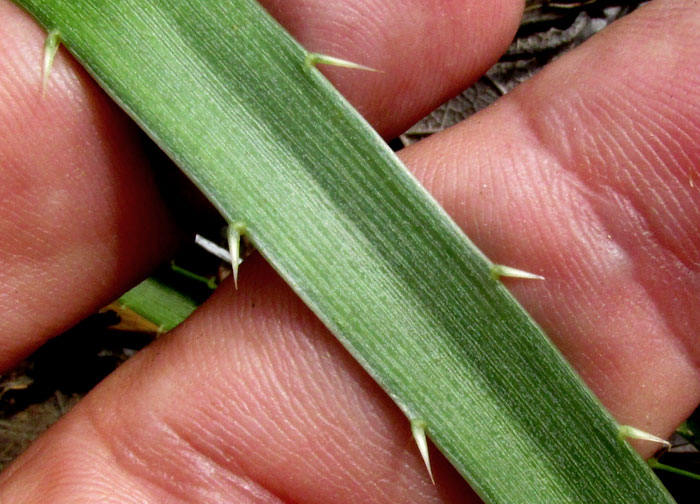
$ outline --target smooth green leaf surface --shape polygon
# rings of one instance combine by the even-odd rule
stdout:
[[[58,29],[66,45],[111,95],[206,194],[230,222],[245,222],[250,240],[411,419],[425,420],[429,436],[488,503],[673,503],[645,463],[617,435],[617,426],[538,328],[490,273],[490,264],[405,169],[383,142],[317,71],[305,63],[306,52],[252,0],[101,0],[20,0],[48,30]]]
[[[149,277],[120,297],[118,301],[157,326],[163,331],[168,331],[174,328],[187,318],[197,307],[199,303],[185,292],[170,285],[157,277]]]

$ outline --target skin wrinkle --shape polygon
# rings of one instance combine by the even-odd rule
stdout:
[[[645,127],[644,123],[640,123],[636,126],[655,141],[658,150],[665,151],[666,156],[657,155],[658,166],[666,168],[665,172],[668,176],[673,178],[675,183],[682,186],[687,184],[687,171],[692,170],[693,164],[689,156],[684,150],[679,140],[661,125],[661,121],[666,119],[658,112],[655,124],[661,126],[657,132]],[[697,255],[697,246],[693,246],[692,237],[688,230],[696,227],[691,219],[683,212],[675,212],[671,210],[665,204],[663,205],[667,218],[676,223],[676,228],[685,236],[684,245],[678,245],[676,253],[683,262],[692,270],[698,263],[691,258],[683,260],[683,252],[689,248],[694,249]],[[685,200],[685,206],[679,198],[678,191],[667,191],[667,198],[671,199],[672,206],[679,208],[691,205],[692,201],[688,189],[684,189],[679,195]],[[684,134],[683,127],[674,128],[674,133],[686,136],[686,140],[690,140],[689,135]],[[655,223],[657,227],[661,225],[667,226],[661,218],[657,218]],[[674,175],[673,171],[669,165],[676,165],[678,174]],[[684,163],[676,160],[680,158],[685,158],[686,164],[689,168],[684,168]],[[675,155],[671,150],[670,146],[675,146],[677,151]],[[663,136],[665,143],[656,140],[659,136]],[[669,230],[668,236],[677,234]],[[658,200],[663,204],[663,198],[658,197]],[[671,122],[672,127],[677,123]],[[663,179],[660,173],[658,178]],[[647,163],[651,169],[652,164]],[[657,190],[652,189],[656,195]],[[683,223],[678,219],[683,218]],[[692,252],[687,253],[690,257]],[[658,185],[663,188],[663,184]]]
[[[330,419],[336,414],[334,412],[348,410],[339,402],[340,396],[333,397],[333,403],[328,403],[316,404],[312,401],[305,404],[306,409],[312,410],[312,414],[299,414],[299,408],[294,408],[298,417],[306,419],[304,423],[308,425],[319,424],[329,431],[330,437],[324,444],[326,453],[333,453],[333,445],[337,448],[336,453],[342,453],[344,447],[352,441],[355,436],[363,435],[356,431],[352,434],[339,428]],[[304,393],[296,395],[304,397],[315,397],[322,396],[318,387],[319,382],[318,379],[310,379],[302,384],[304,389]],[[285,369],[277,366],[276,369],[278,375],[277,380],[278,380],[289,374]],[[331,457],[334,466],[338,467],[342,467],[342,463],[335,457]],[[306,361],[312,369],[319,360],[314,359]],[[303,432],[305,438],[306,437],[308,443],[312,438],[309,432]],[[324,467],[328,467],[329,460],[325,460],[320,464],[315,464]],[[358,486],[362,483],[360,478],[353,482]],[[370,487],[373,487],[371,478],[366,478],[370,483]],[[376,488],[376,492],[380,493],[384,493],[380,488]],[[302,344],[306,341],[300,338],[299,343]],[[307,370],[303,370],[303,374],[308,374]],[[287,415],[279,415],[284,419]],[[314,390],[309,393],[308,388]],[[377,444],[374,448],[380,448]],[[313,356],[317,356],[316,351]],[[344,400],[346,396],[342,396]],[[368,453],[372,453],[371,449]]]
[[[662,121],[668,121],[668,123],[676,127],[675,133],[680,134],[691,146],[695,143],[693,139],[700,133],[700,120],[697,119],[700,111],[700,105],[686,102],[680,103],[672,97],[669,98],[677,103],[663,107],[663,112],[645,104],[640,105],[644,110],[645,115],[657,116],[656,124],[661,124]],[[686,160],[691,168],[696,168],[696,164],[690,156],[686,156]],[[684,90],[686,96],[696,90],[696,88]],[[679,140],[673,143],[677,143],[680,152],[684,153]],[[685,182],[684,177],[678,176],[680,182]],[[687,124],[686,128],[680,127]],[[670,138],[675,140],[675,136]],[[682,110],[686,113],[681,112]]]
[[[556,201],[576,201],[577,205],[571,205],[571,211],[561,215],[555,212],[553,217],[555,226],[566,230],[569,236],[567,241],[573,241],[577,246],[577,252],[585,257],[584,261],[571,261],[569,247],[551,247],[560,258],[558,262],[566,267],[555,271],[558,278],[576,282],[586,279],[587,275],[581,274],[582,268],[586,265],[596,264],[600,259],[600,237],[606,235],[598,223],[594,212],[583,195],[579,181],[567,172],[560,169],[555,169],[550,165],[548,173],[537,173],[541,181],[540,187],[545,187],[540,196],[540,208],[547,208],[551,205],[550,198]],[[552,241],[551,237],[542,236],[543,240]],[[528,171],[538,171],[535,167]],[[619,253],[614,256],[620,257]]]
[[[100,409],[93,409],[87,406],[89,419],[102,444],[109,450],[116,465],[146,486],[158,489],[167,496],[177,497],[179,502],[197,502],[187,497],[191,494],[190,487],[194,486],[187,477],[180,479],[176,478],[182,467],[189,468],[188,461],[201,456],[208,458],[202,451],[187,449],[191,446],[183,433],[173,428],[166,417],[152,417],[151,421],[143,422],[140,428],[157,426],[159,443],[153,446],[154,450],[144,451],[143,446],[148,446],[148,443],[139,443],[137,439],[130,438],[124,439],[115,438],[110,432],[115,426],[108,420],[103,422]],[[140,432],[129,428],[130,417],[120,419],[112,415],[107,418],[114,418],[125,428],[124,432]],[[202,474],[197,471],[186,472],[201,478]],[[161,497],[153,502],[162,502]],[[152,460],[157,460],[158,464],[153,464]],[[209,458],[211,463],[217,462]]]
[[[272,397],[280,397],[281,400],[275,401],[275,413],[269,418],[275,418],[278,431],[282,433],[290,446],[300,446],[311,447],[313,443],[311,434],[307,426],[316,424],[315,405],[312,401],[306,401],[302,404],[300,400],[293,398],[280,390],[276,396],[272,392]],[[327,460],[314,450],[308,450],[311,454],[303,463],[311,467],[327,467]],[[289,458],[294,458],[294,450],[290,448],[287,453]]]
[[[278,410],[277,412],[271,412],[266,415],[267,417],[272,418],[286,419],[288,416],[285,411]],[[280,430],[286,435],[290,433],[289,428],[289,422],[284,422],[284,426]],[[267,383],[273,383],[278,381],[277,376],[267,376]],[[285,371],[286,370],[277,366],[272,369],[276,369],[275,374],[279,373],[284,375]],[[275,357],[270,357],[270,355],[266,353],[267,357],[273,362],[276,361]],[[307,420],[303,422],[306,424],[311,424],[315,423]],[[270,397],[269,393],[261,395],[265,397]],[[281,353],[288,353],[287,348]],[[234,401],[237,402],[246,402],[244,401]],[[292,349],[292,353],[294,353],[294,349]],[[259,378],[256,382],[260,382]],[[286,398],[283,402],[287,402]],[[321,464],[322,467],[325,464]]]
[[[65,502],[64,497],[71,495],[71,502],[82,501],[80,495],[94,499],[93,488],[97,483],[94,478],[96,469],[102,467],[104,455],[99,444],[92,444],[90,427],[83,422],[80,426],[80,435],[69,445],[62,446],[41,444],[39,449],[31,450],[26,462],[31,464],[38,459],[40,465],[46,465],[45,473],[42,478],[28,478],[25,471],[19,470],[11,472],[7,471],[2,474],[3,483],[13,480],[19,482],[14,486],[4,484],[0,492],[0,501],[5,502],[5,497],[9,497],[6,502]],[[122,474],[112,474],[108,485],[113,492],[121,490],[131,498],[140,497],[140,503],[145,501],[144,494],[137,489],[130,486],[128,492],[124,490],[126,486]],[[65,430],[65,423],[60,422],[54,430],[58,428]],[[82,488],[76,491],[76,486],[81,484]],[[19,494],[14,499],[13,494]]]
[[[388,427],[381,419],[394,413],[393,409],[389,411],[384,403],[377,404],[373,402],[368,405],[366,401],[361,400],[363,396],[357,389],[344,386],[344,390],[349,390],[350,394],[346,393],[343,397],[345,404],[340,405],[340,397],[333,396],[336,403],[335,408],[328,405],[327,412],[348,411],[361,412],[359,416],[355,413],[356,421],[352,423],[353,432],[348,437],[352,440],[362,438],[368,441],[372,449],[365,452],[369,455],[375,452],[382,455],[386,452],[386,456],[393,460],[398,457],[391,456],[378,440],[391,438],[395,433],[395,429]],[[375,383],[369,380],[366,375],[362,375],[363,380],[357,380],[358,387],[364,394],[372,395],[377,387]],[[329,361],[326,369],[330,368],[334,381],[345,384],[347,378],[340,374],[335,366],[331,366]],[[369,432],[361,430],[360,425],[369,426]],[[410,439],[408,426],[405,431],[406,437]],[[387,472],[392,472],[390,467]],[[314,384],[319,383],[313,380]]]
[[[26,28],[26,26],[17,27],[17,31],[3,29],[0,38],[0,54],[14,54],[15,58],[7,58],[3,63],[3,72],[0,72],[0,95],[3,103],[10,103],[14,102],[22,106],[23,110],[33,113],[40,105],[37,101],[28,99],[27,95],[22,92],[22,83],[36,81],[38,87],[39,81],[34,77],[36,73],[36,64],[38,60],[31,60],[30,51],[24,50],[15,50],[14,45],[17,39],[13,34],[20,33],[21,28]],[[55,65],[59,65],[61,61],[55,61]],[[59,60],[58,53],[55,60]],[[0,107],[0,114],[4,111]]]
[[[599,373],[606,367],[613,372],[607,371],[611,376],[620,375],[616,370],[616,366],[609,366],[609,364],[603,364],[606,362],[605,357],[610,351],[606,349],[605,339],[602,346],[597,354],[595,359],[589,359],[589,362],[597,364],[594,367],[593,372],[589,371],[584,373],[589,382],[594,381],[600,383],[600,379],[594,379],[597,375],[602,376],[606,375]],[[591,278],[591,275],[581,274],[574,271],[572,277],[575,281],[572,286],[574,291],[585,292],[597,288],[593,285],[588,282],[584,284],[579,283],[577,279],[586,279]],[[582,308],[574,305],[571,310],[574,312]],[[559,341],[559,344],[566,348],[566,343]],[[607,317],[615,321],[614,314]],[[590,331],[583,331],[584,334]],[[605,381],[610,381],[610,377]],[[618,351],[614,352],[619,355]],[[597,242],[594,239],[593,243]]]
[[[682,265],[687,269],[688,265],[684,264],[679,257],[675,254],[673,249],[669,249],[664,243],[657,233],[647,232],[639,236],[646,239],[640,244],[631,243],[626,247],[634,256],[649,257],[655,262],[659,261],[659,247],[663,253],[668,252]],[[640,209],[639,206],[645,207],[645,202],[640,203],[622,193],[618,192],[611,188],[610,191],[615,191],[618,202],[614,207],[618,209],[622,209],[627,221],[638,223],[634,227],[648,230],[657,227],[649,223],[649,219],[645,214],[644,209]],[[643,270],[636,274],[638,283],[648,289],[652,289],[655,282],[651,282],[647,279],[646,270],[642,265],[637,268]],[[614,215],[619,213],[602,208],[601,205],[594,202],[594,207],[599,215]],[[615,232],[620,225],[609,226],[609,231],[615,235],[622,235],[622,232]],[[650,240],[657,245],[651,251],[645,243]],[[650,298],[653,302],[657,301],[656,297],[650,292]],[[606,201],[606,197],[597,197],[598,201]],[[601,217],[603,221],[608,220],[609,223],[613,221]],[[622,227],[629,227],[629,225],[622,225]]]
[[[315,379],[311,379],[311,382],[313,383],[317,383],[319,382]],[[348,408],[342,408],[338,411],[343,411],[347,409]],[[367,434],[365,431],[365,435]]]
[[[566,114],[576,114],[577,112],[576,106],[575,105],[572,109],[571,104],[572,102],[576,103],[577,100],[568,100],[569,96],[573,93],[569,93],[566,97],[567,98],[566,102],[568,105],[566,108]],[[592,309],[591,308],[590,303],[590,297],[587,301],[587,297],[584,293],[580,293],[577,298],[573,300],[576,301],[576,299],[580,299],[583,304],[582,306],[588,310]],[[512,100],[512,96],[517,96],[520,91],[520,97],[524,96],[525,92],[521,90],[524,89],[529,89],[528,85],[526,85],[519,91],[516,91],[513,95],[512,94],[510,99]],[[578,134],[578,133],[575,126],[574,125],[574,130],[577,134],[576,136],[579,138],[584,137],[582,138],[586,138],[586,132],[584,131],[580,134]],[[556,123],[552,124],[553,121],[550,121],[550,126],[558,131],[562,129],[561,127],[557,128]],[[541,119],[545,119],[540,116],[542,116],[541,109],[539,109],[538,108],[539,112],[538,114],[533,113],[531,117],[533,116],[536,117],[540,117]],[[585,121],[589,118],[584,117],[579,123],[591,125],[591,121],[590,120],[587,124]],[[572,135],[571,140],[570,139],[568,145],[576,147],[576,143],[572,143],[574,138]],[[618,157],[618,153],[611,152],[608,156],[614,158]],[[614,238],[620,237],[620,233],[607,233],[608,235],[612,234]],[[603,241],[608,244],[609,240],[605,234],[601,236],[605,239]],[[584,104],[585,106],[585,100],[584,102],[581,98],[583,97],[578,98],[578,104]],[[576,58],[572,59],[568,59],[569,63],[571,64],[575,64],[574,61],[576,61]],[[540,88],[541,90],[542,84],[542,78],[540,77],[539,82]],[[559,153],[562,152],[566,152],[566,150],[561,150],[557,151],[556,149],[553,149],[554,151]],[[659,330],[663,332],[663,324],[659,325]],[[571,84],[575,87],[580,84],[576,82],[574,82]],[[559,143],[566,145],[567,145],[566,141],[562,142]],[[675,352],[679,351],[676,348],[675,350],[671,350],[671,352]],[[574,150],[569,149],[569,153],[570,151],[573,155]],[[551,73],[547,74],[546,70],[543,74],[551,75]],[[539,78],[537,78],[532,82],[537,82]],[[689,391],[689,395],[686,397],[690,397],[692,395]],[[596,117],[595,117],[596,122],[600,118]],[[545,133],[544,138],[545,138],[549,137]],[[610,146],[603,146],[603,150],[604,149]],[[492,115],[494,113],[499,114],[496,112],[491,111]],[[581,286],[577,287],[580,289],[585,287]],[[566,320],[566,317],[562,317],[562,320]],[[579,55],[578,59],[580,62],[581,58]],[[555,106],[557,102],[557,101],[555,96]],[[511,103],[513,102],[507,101],[505,102],[507,103]],[[547,110],[551,109],[551,107],[549,107],[545,110]],[[535,105],[533,108],[533,112],[536,107]],[[565,131],[569,128],[564,128],[564,132]],[[623,156],[627,154],[628,153],[624,152]],[[608,43],[616,43],[612,41],[611,41]],[[577,54],[581,54],[580,50]],[[566,122],[562,123],[566,126]],[[592,286],[597,289],[597,286]],[[565,322],[564,326],[568,325]],[[563,100],[558,100],[561,101],[563,104]],[[550,117],[546,118],[550,120]],[[595,128],[595,125],[591,127]],[[626,229],[622,231],[627,231],[627,229]],[[489,255],[493,255],[490,253],[489,251]],[[595,292],[595,290],[594,290],[590,292]],[[629,369],[634,369],[633,367]],[[575,120],[575,117],[572,119]],[[554,73],[556,74],[556,70]],[[564,72],[560,72],[558,73],[562,73]],[[590,112],[590,108],[588,111]],[[556,115],[553,117],[557,117]],[[477,115],[477,119],[478,121],[478,117]],[[572,319],[575,317],[571,317]],[[498,165],[498,163],[495,164]],[[551,76],[550,79],[551,81]],[[526,116],[528,115],[527,113]],[[562,116],[563,118],[563,113]],[[580,187],[582,186],[577,186]],[[487,249],[488,251],[488,246]],[[596,276],[592,277],[593,278]],[[584,294],[583,296],[581,295]]]
[[[627,156],[627,151],[621,148],[619,152],[623,155],[623,158]],[[625,131],[622,127],[617,134],[626,135]],[[610,92],[618,95],[622,94],[622,92],[617,92],[613,89],[611,89]],[[627,158],[628,162],[629,162],[630,166],[635,166],[631,159]],[[634,123],[629,120],[628,121],[632,125],[639,127],[639,123]],[[630,145],[634,145],[634,141],[632,139],[628,138]],[[643,158],[643,163],[649,164],[648,160]],[[631,104],[631,99],[625,98],[622,103],[629,100]],[[613,103],[617,102],[614,100],[609,100]],[[638,100],[643,103],[645,100]],[[620,108],[620,106],[617,107]]]
[[[627,144],[626,149],[620,140],[613,140],[614,144],[620,146],[619,153],[624,154],[622,166],[626,165],[626,169],[621,171],[617,180],[613,180],[611,185],[632,189],[624,192],[626,192],[638,199],[637,194],[651,191],[651,195],[655,194],[652,188],[653,184],[651,180],[645,180],[643,174],[650,175],[656,179],[657,185],[663,185],[663,179],[660,173],[652,169],[654,165],[646,158],[651,154],[656,160],[660,166],[664,164],[661,158],[651,149],[645,149],[644,145],[638,145],[630,135],[638,133],[634,130],[628,134],[625,128],[619,128],[620,135]],[[630,157],[635,154],[639,154],[639,161],[636,161]],[[643,132],[644,128],[641,124],[637,123],[635,126]],[[609,187],[609,191],[621,192],[620,190]],[[661,198],[655,198],[657,203],[662,202]],[[636,209],[640,208],[640,204],[635,204]],[[624,181],[620,176],[625,176]],[[652,206],[650,211],[655,211]],[[646,157],[643,151],[647,152]],[[615,122],[612,118],[610,122]],[[640,187],[643,183],[644,188]]]
[[[180,484],[175,484],[176,480],[164,471],[164,467],[167,463],[167,457],[162,457],[158,465],[149,465],[145,463],[150,457],[145,456],[138,451],[138,447],[129,443],[116,443],[114,437],[109,434],[109,427],[104,430],[94,416],[88,416],[101,444],[107,448],[117,466],[126,472],[136,481],[141,482],[143,486],[159,489],[158,501],[162,502],[164,498],[175,498],[182,502],[186,502],[186,489]],[[165,422],[161,421],[159,425],[161,433],[169,428]],[[186,466],[190,457],[182,456],[178,458]],[[172,449],[168,454],[172,456]],[[161,474],[156,474],[157,469]],[[184,441],[181,437],[177,439]]]
[[[270,359],[271,364],[270,369],[274,369],[274,373],[270,377],[270,383],[278,384],[275,391],[277,396],[281,396],[288,403],[296,418],[302,419],[302,423],[306,425],[313,425],[315,420],[327,426],[333,425],[329,422],[324,421],[324,415],[318,413],[319,406],[313,401],[301,401],[291,400],[292,397],[307,398],[317,397],[309,389],[313,389],[314,380],[305,381],[297,390],[288,380],[284,380],[286,376],[307,375],[313,376],[314,358],[304,361],[305,369],[300,369],[295,365],[293,370],[286,366],[290,363],[281,355],[277,355]],[[305,438],[308,444],[310,440],[308,431],[294,428],[292,422],[286,422],[298,436]],[[286,411],[280,411],[280,418],[287,418]],[[294,338],[295,347],[301,342],[301,338]],[[285,353],[296,354],[296,347]],[[295,394],[291,395],[284,391],[294,390]],[[285,363],[281,366],[273,364],[279,362]],[[315,352],[311,355],[315,356]]]
[[[195,457],[202,457],[204,464],[213,465],[218,468],[217,477],[213,482],[221,489],[217,492],[219,499],[226,496],[230,497],[231,487],[238,489],[242,494],[255,494],[255,501],[287,503],[295,502],[286,496],[280,495],[274,492],[267,486],[261,484],[253,477],[245,472],[238,463],[232,467],[243,474],[235,474],[231,469],[231,459],[225,455],[215,442],[203,444],[194,440],[200,438],[203,431],[212,434],[209,428],[196,422],[186,429],[179,429],[164,419],[164,424],[174,437],[184,442],[189,451]],[[210,489],[212,478],[201,478],[202,480],[197,486],[204,489]],[[193,471],[193,473],[202,475],[205,471]],[[214,470],[207,470],[206,474],[213,474]],[[192,437],[189,433],[197,433],[196,438]],[[196,492],[204,496],[209,492]],[[226,446],[226,443],[218,443],[220,447]],[[193,502],[200,502],[197,500],[187,499]],[[193,495],[190,490],[186,495]],[[216,502],[226,502],[217,499]],[[220,478],[225,481],[219,483]],[[227,498],[226,501],[235,502]],[[228,487],[223,484],[228,482]],[[222,479],[220,475],[224,475]],[[212,502],[209,498],[208,502]]]
[[[654,205],[651,209],[651,214],[648,219],[653,222],[653,227],[660,230],[659,235],[659,242],[665,236],[669,236],[674,233],[670,227],[675,227],[679,229],[688,244],[692,246],[692,241],[681,223],[675,217],[676,213],[672,211],[672,208],[679,208],[683,206],[680,200],[673,194],[669,194],[665,197],[669,200],[667,204],[661,192],[652,185],[646,188],[649,192],[650,198],[654,200]],[[675,254],[681,263],[685,263],[687,261],[676,247],[670,241],[666,246],[670,248],[676,248]],[[660,155],[656,154],[659,164],[662,165],[663,161]],[[663,174],[659,173],[658,179],[664,180]],[[665,175],[670,176],[670,170],[666,170]],[[670,222],[666,223],[663,217],[666,217]],[[690,265],[685,264],[687,268]],[[646,133],[651,134],[648,130]],[[693,223],[688,222],[689,225]]]
[[[618,158],[622,157],[622,159],[627,161],[630,165],[634,166],[631,160],[628,156],[628,150],[621,148],[619,148],[616,154],[611,153],[610,157],[614,158]],[[544,137],[540,135],[540,142],[547,142],[547,138],[546,134]],[[608,146],[611,145],[606,142],[601,142],[598,146],[603,147],[606,143]],[[636,212],[640,218],[643,214],[636,208]],[[634,140],[628,139],[629,145],[634,145]],[[612,142],[612,145],[619,146],[619,142]],[[601,215],[601,219],[603,222],[607,219]],[[645,224],[646,229],[650,229],[649,224]],[[602,132],[608,131],[604,128],[600,128]],[[567,113],[571,112],[571,108],[567,108]],[[537,127],[533,129],[536,131],[541,131]],[[603,150],[604,152],[604,147],[598,151]],[[663,246],[665,244],[661,243],[659,244]],[[594,209],[596,206],[594,204]],[[651,297],[654,298],[654,296]],[[596,111],[599,112],[601,111]],[[589,194],[591,193],[586,193]]]
[[[613,187],[619,192],[620,188],[634,185],[635,178],[639,179],[642,174],[638,165],[632,157],[637,157],[639,146],[630,138],[634,127],[630,116],[624,114],[618,118],[619,113],[614,107],[600,106],[595,112],[606,121],[601,120],[601,131],[605,124],[612,124],[612,128],[604,133],[607,138],[600,134],[601,144],[609,144],[611,151],[615,150],[609,162],[616,161],[623,169],[615,172],[611,178],[607,178],[605,184],[600,184],[601,187]],[[601,164],[589,163],[597,174],[596,168]],[[620,109],[625,105],[620,104]],[[611,99],[615,99],[614,93]]]
[[[636,122],[636,133],[639,141],[645,138],[646,142],[638,144],[640,159],[638,166],[642,163],[646,164],[648,169],[652,169],[653,165],[659,167],[653,174],[659,182],[672,175],[672,165],[681,166],[680,162],[676,161],[675,156],[672,152],[672,148],[675,144],[679,152],[684,154],[680,143],[665,129],[663,125],[659,124],[660,128],[653,129],[654,124],[648,125],[641,121]],[[645,184],[653,187],[652,183]],[[662,203],[661,197],[658,202]],[[664,137],[662,141],[659,137]],[[641,167],[637,170],[641,172]],[[688,158],[686,154],[686,161]]]

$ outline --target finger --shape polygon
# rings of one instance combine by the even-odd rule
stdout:
[[[143,138],[132,123],[104,96],[63,50],[57,55],[46,96],[40,96],[40,62],[44,33],[12,3],[0,1],[0,122],[12,126],[0,129],[0,235],[7,237],[0,245],[0,309],[5,315],[0,323],[0,370],[7,368],[46,340],[118,296],[160,261],[172,256],[178,242],[177,229],[183,227],[168,211],[151,174],[151,162],[142,149]],[[447,2],[437,6],[425,1],[375,3],[369,11],[367,2],[344,2],[329,10],[330,2],[311,0],[268,5],[310,48],[384,67],[385,73],[374,75],[349,71],[332,76],[383,132],[409,125],[415,116],[456,90],[497,57],[515,29],[521,1],[501,0],[487,3]],[[344,23],[358,23],[362,36],[338,27]],[[416,95],[404,101],[392,97],[405,91]],[[481,33],[488,42],[477,40],[473,33]],[[399,107],[390,114],[384,114],[389,106]],[[422,58],[408,58],[411,49]],[[426,50],[417,51],[416,46],[425,44]],[[465,44],[456,50],[452,42]]]
[[[267,502],[327,503],[332,502],[475,502],[470,490],[442,461],[434,460],[438,487],[432,486],[412,440],[407,420],[269,267],[258,257],[244,263],[246,271],[237,292],[228,282],[182,326],[137,355],[104,382],[0,477],[0,502],[97,502],[108,488],[113,502]]]
[[[59,333],[122,292],[157,264],[174,246],[175,230],[155,185],[142,147],[144,140],[122,113],[97,90],[86,75],[62,53],[57,56],[46,96],[41,96],[40,61],[44,33],[13,4],[1,2],[0,10],[0,125],[0,236],[0,333],[0,370],[7,368],[50,336]]]
[[[606,30],[477,117],[405,152],[405,158],[425,184],[492,260],[545,275],[545,282],[509,281],[516,295],[541,324],[619,421],[666,437],[700,402],[700,350],[696,343],[700,322],[700,193],[696,182],[700,156],[700,77],[696,63],[700,55],[694,36],[700,26],[700,8],[681,1],[658,0]]]

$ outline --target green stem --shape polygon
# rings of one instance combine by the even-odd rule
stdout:
[[[217,287],[218,283],[217,284],[216,278],[199,275],[177,265],[173,262],[171,262],[170,267],[172,271],[191,279],[200,282],[204,284],[209,288],[213,290]]]
[[[689,471],[678,468],[664,464],[659,462],[658,459],[653,458],[648,460],[648,463],[651,468],[656,470],[660,470],[683,476],[697,480],[700,480],[700,475]]]

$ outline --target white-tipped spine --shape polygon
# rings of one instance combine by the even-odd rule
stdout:
[[[314,66],[322,64],[366,71],[379,72],[379,70],[363,65],[339,58],[317,53],[308,53],[306,57],[306,63],[310,66]]]
[[[58,30],[54,29],[54,30],[49,31],[45,40],[43,52],[42,71],[42,95],[44,94],[48,85],[49,78],[56,54],[61,43],[61,36]]]
[[[238,289],[238,270],[240,262],[240,246],[241,236],[246,232],[246,225],[241,222],[230,223],[227,231],[233,276],[235,288]]]
[[[544,280],[543,276],[515,268],[504,265],[494,264],[491,268],[491,276],[495,279],[499,279],[503,277],[526,279]]]
[[[429,454],[428,444],[425,430],[427,426],[426,422],[419,420],[411,420],[411,429],[413,437],[427,470],[433,485],[435,484],[430,461]]]
[[[662,445],[665,449],[671,449],[671,443],[667,440],[628,425],[620,425],[618,428],[618,434],[621,439],[629,438],[652,442]]]

